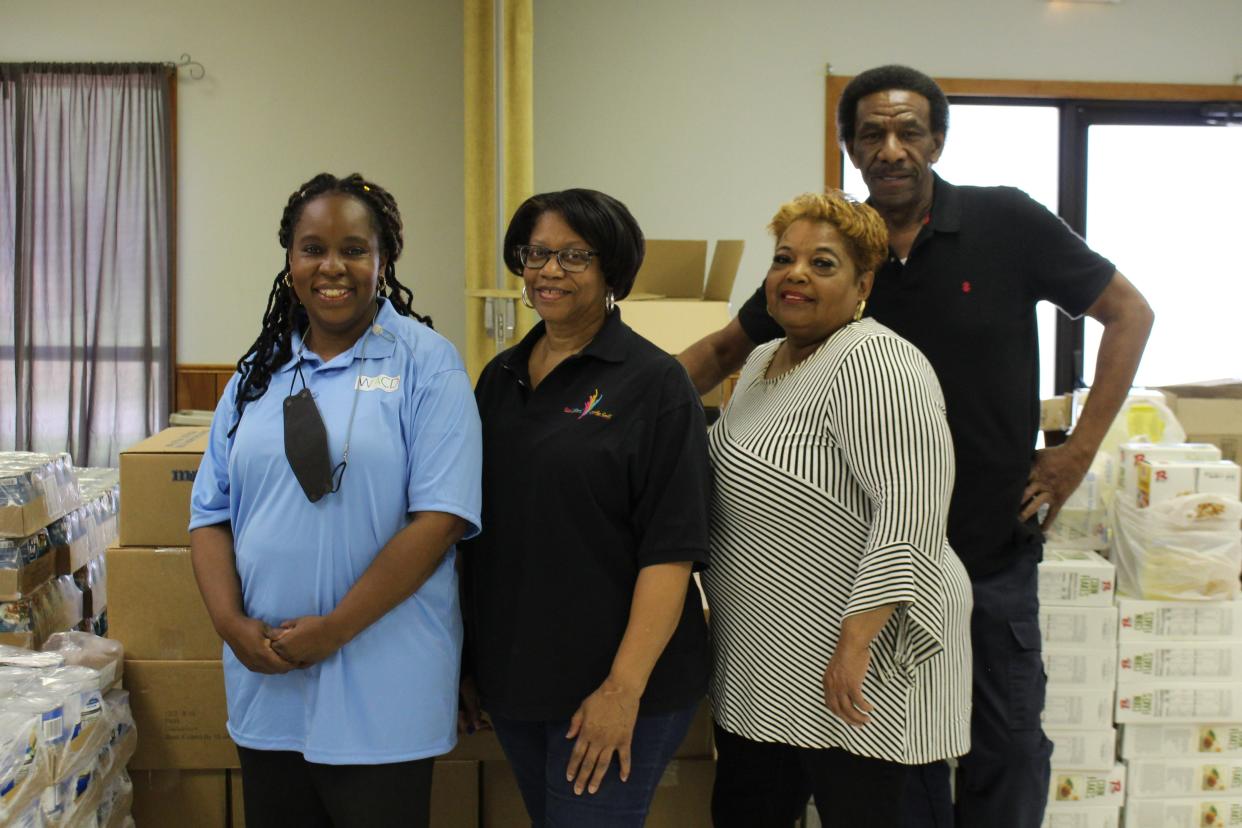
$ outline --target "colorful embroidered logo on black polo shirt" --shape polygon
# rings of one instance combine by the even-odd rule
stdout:
[[[612,419],[613,415],[600,410],[599,406],[603,399],[603,396],[597,388],[580,407],[575,408],[565,407],[562,412],[577,415],[577,419],[582,419],[588,416],[593,416],[602,418],[606,420]]]

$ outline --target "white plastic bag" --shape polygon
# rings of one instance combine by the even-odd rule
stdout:
[[[1117,567],[1118,594],[1148,600],[1233,600],[1239,597],[1239,576],[1242,571],[1242,531],[1238,528],[1242,515],[1242,502],[1214,495],[1197,494],[1178,497],[1143,510],[1118,500],[1114,505],[1114,542],[1112,559]]]

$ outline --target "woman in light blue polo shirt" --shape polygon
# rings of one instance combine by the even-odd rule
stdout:
[[[214,626],[222,638],[230,733],[240,750],[247,824],[317,826],[428,825],[432,758],[454,746],[461,637],[454,543],[478,533],[480,522],[480,429],[471,386],[456,350],[411,309],[411,291],[396,280],[394,263],[402,251],[402,226],[396,203],[384,189],[356,175],[341,179],[321,173],[289,197],[278,234],[287,259],[272,287],[260,334],[238,365],[215,412],[207,451],[195,480],[190,529],[194,570]]]

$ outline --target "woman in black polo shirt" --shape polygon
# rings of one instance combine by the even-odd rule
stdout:
[[[533,196],[517,209],[503,241],[506,265],[523,279],[523,301],[543,318],[519,344],[496,357],[483,371],[475,390],[484,429],[484,534],[464,547],[469,647],[465,685],[474,683],[511,763],[533,824],[641,826],[659,778],[686,731],[706,687],[710,658],[699,596],[689,574],[707,562],[709,476],[703,410],[682,365],[625,325],[614,303],[628,294],[644,255],[644,235],[625,206],[604,193],[578,189]]]

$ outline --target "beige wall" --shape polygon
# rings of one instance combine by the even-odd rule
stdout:
[[[178,288],[178,360],[190,363],[234,362],[255,338],[272,279],[283,263],[275,233],[289,192],[316,172],[361,172],[392,190],[403,212],[407,248],[397,275],[415,291],[415,308],[434,316],[436,327],[460,344],[463,336],[462,58],[461,5],[455,0],[369,0],[355,4],[313,0],[0,0],[0,60],[175,60],[185,51],[206,67],[206,78],[191,82],[183,69],[178,88],[179,179]]]
[[[1050,3],[1039,0],[773,0],[769,2],[688,0],[538,0],[535,7],[535,182],[538,190],[589,185],[627,201],[648,235],[657,238],[745,238],[748,247],[734,291],[734,303],[750,294],[765,270],[772,245],[763,228],[778,204],[796,193],[823,186],[824,66],[830,62],[838,74],[851,74],[882,63],[904,62],[939,76],[1228,84],[1242,68],[1242,3],[1237,0],[1125,0],[1119,5]]]
[[[734,298],[745,297],[764,270],[769,244],[762,227],[780,200],[823,183],[823,67],[828,61],[842,74],[896,59],[943,76],[1225,83],[1242,70],[1242,4],[1235,0],[1126,0],[1118,5],[1051,4],[1040,0],[869,0],[719,0],[535,0],[536,188],[594,186],[627,200],[651,237],[745,238],[749,244]],[[402,206],[410,245],[398,271],[415,289],[417,302],[459,346],[462,340],[462,78],[461,3],[456,0],[368,0],[352,6],[327,0],[0,0],[0,55],[5,60],[158,60],[189,52],[208,69],[205,81],[180,81],[179,359],[185,363],[234,360],[255,336],[265,297],[281,259],[274,233],[286,194],[315,170],[361,171],[393,189]]]

